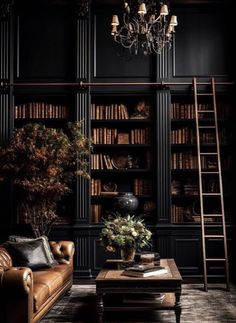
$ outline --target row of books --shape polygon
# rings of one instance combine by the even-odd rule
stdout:
[[[193,155],[192,152],[173,152],[171,155],[171,165],[172,169],[198,169],[198,163],[196,155]]]
[[[151,194],[152,192],[152,184],[151,180],[140,178],[134,178],[133,183],[133,191],[134,195],[144,195]],[[91,180],[91,195],[93,196],[97,196],[101,195],[106,196],[104,195],[110,196],[108,195],[113,196],[118,194],[118,192],[116,191],[104,191],[101,179],[93,178]]]
[[[171,131],[171,143],[174,144],[196,144],[196,137],[194,129],[190,129],[186,127],[181,127],[183,128],[173,129]],[[203,144],[216,143],[216,137],[215,132],[201,132],[200,135],[200,142]],[[224,128],[219,131],[219,142],[222,144],[228,143],[230,139],[228,134],[225,128]]]
[[[182,103],[176,102],[171,104],[171,118],[174,119],[194,119],[195,117],[195,105],[190,103]],[[224,104],[218,103],[217,110],[218,118],[228,118],[229,116],[229,106],[228,106]],[[211,104],[205,104],[199,103],[198,106],[198,110],[203,110],[201,111],[208,110],[213,110],[213,108]],[[207,117],[205,112],[204,114],[202,114],[203,117]]]
[[[171,165],[172,169],[198,169],[198,160],[196,155],[195,154],[194,156],[192,152],[173,152],[171,155]],[[211,158],[208,156],[201,156],[201,168],[204,169],[212,170],[216,170],[218,166],[216,158],[215,159],[215,160]],[[231,158],[232,157],[228,156],[225,158],[221,158],[221,163],[222,169],[226,169],[230,168],[231,164]]]
[[[42,118],[40,119],[49,118],[68,118],[68,107],[63,105],[57,105],[49,103],[41,102],[28,102],[30,103],[17,105],[14,108],[14,115],[15,119],[36,118],[34,119]]]
[[[114,120],[121,119],[129,119],[129,113],[127,107],[123,104],[100,105],[93,103],[92,103],[91,106],[91,119],[94,120],[106,120],[110,119]]]
[[[196,142],[196,136],[193,129],[189,129],[188,127],[182,127],[184,128],[172,129],[171,132],[171,143],[174,144],[192,144]]]
[[[118,129],[114,128],[109,128],[103,127],[105,128],[93,128],[92,131],[92,139],[94,144],[149,144],[151,141],[150,129],[148,128],[139,128],[130,130],[130,132],[119,132]]]

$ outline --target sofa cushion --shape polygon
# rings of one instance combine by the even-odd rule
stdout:
[[[45,302],[50,296],[49,294],[49,290],[48,286],[42,283],[35,283],[34,281],[33,299],[33,310],[34,312],[38,311]]]
[[[66,282],[71,276],[73,272],[73,267],[71,266],[69,266],[65,264],[61,264],[59,265],[55,265],[53,268],[54,273],[55,272],[56,272],[61,275],[63,282]],[[48,271],[52,270],[53,269],[47,269],[44,271]]]
[[[38,241],[40,240],[42,241],[45,252],[46,258],[47,256],[48,261],[52,266],[58,263],[57,262],[56,260],[55,260],[49,244],[47,236],[45,236],[43,235],[37,238],[26,237],[22,236],[11,235],[10,237],[9,235],[9,241],[16,242],[34,241]]]
[[[15,266],[28,267],[34,270],[42,268],[47,268],[52,266],[48,261],[44,248],[42,240],[37,240],[39,241],[31,240],[33,241],[18,242],[14,242],[8,241],[5,245],[12,257]]]
[[[34,310],[38,310],[44,303],[47,299],[47,298],[51,296],[59,289],[60,289],[63,284],[63,279],[61,274],[57,272],[55,272],[54,268],[50,270],[41,270],[35,271],[33,274],[34,286]]]

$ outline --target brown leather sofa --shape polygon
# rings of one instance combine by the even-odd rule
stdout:
[[[0,246],[0,300],[0,319],[1,323],[25,323],[38,322],[42,318],[61,296],[71,288],[73,275],[73,264],[74,244],[70,241],[62,241],[56,242],[50,241],[50,247],[55,259],[60,263],[50,268],[42,269],[32,272],[31,268],[19,267],[13,267],[13,260],[7,250],[2,246]]]

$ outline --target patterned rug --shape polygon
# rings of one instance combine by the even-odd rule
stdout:
[[[219,323],[232,322],[236,323],[236,286],[231,286],[230,292],[225,291],[222,287],[216,286],[207,292],[203,291],[202,286],[198,285],[189,284],[187,285],[183,285],[181,300],[182,306],[181,323],[190,323],[194,322],[201,323]],[[62,322],[93,323],[97,323],[96,316],[96,304],[95,285],[73,285],[71,294],[68,296],[64,296],[50,311],[41,322],[42,323]],[[130,322],[139,323],[149,322],[154,323],[160,322],[165,323],[175,323],[175,315],[173,311],[165,311],[137,312],[114,312],[106,313],[104,319],[104,323],[126,323]]]

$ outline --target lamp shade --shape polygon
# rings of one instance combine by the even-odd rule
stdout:
[[[165,16],[168,15],[168,6],[164,4],[161,5],[160,14],[161,16]]]
[[[111,25],[114,26],[118,26],[119,24],[119,20],[117,15],[113,15],[112,18],[112,20]]]
[[[179,25],[178,24],[177,20],[177,16],[173,15],[172,14],[170,21],[170,25],[175,26]]]
[[[146,14],[147,13],[146,8],[146,7],[145,3],[143,3],[139,5],[138,14]]]

